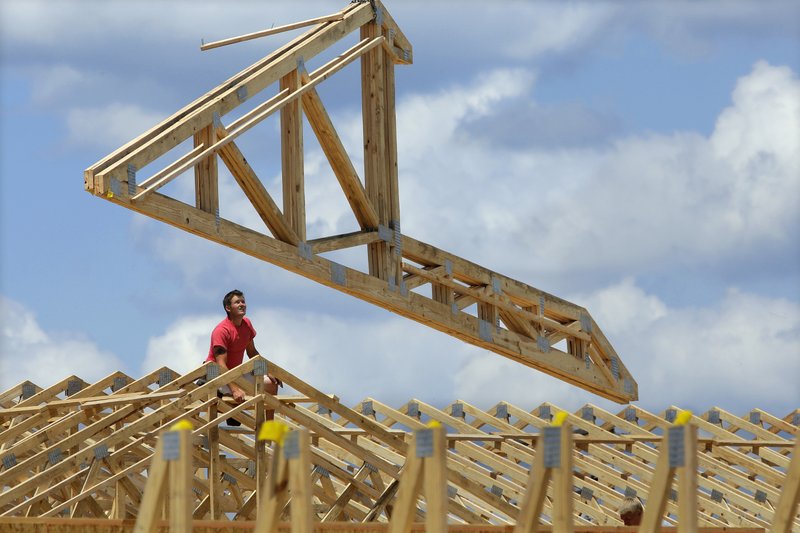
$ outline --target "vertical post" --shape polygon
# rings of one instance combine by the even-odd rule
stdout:
[[[537,445],[535,457],[529,475],[527,489],[513,533],[536,533],[539,529],[539,521],[550,478],[554,479],[553,504],[553,531],[572,533],[574,529],[573,504],[573,464],[572,453],[573,443],[570,424],[565,423],[568,416],[567,412],[559,411],[554,418],[552,424],[543,428]]]
[[[422,487],[424,462],[426,457],[433,453],[432,447],[433,437],[431,431],[434,427],[413,432],[397,490],[397,498],[389,524],[388,533],[410,533],[412,522],[415,515],[417,497]]]
[[[190,533],[192,529],[192,511],[193,493],[191,489],[193,476],[192,444],[191,439],[192,434],[191,429],[180,429],[176,428],[163,436],[162,440],[168,437],[169,441],[165,442],[164,457],[169,463],[169,485],[168,498],[170,509],[170,533]],[[177,450],[170,450],[167,446],[173,446],[177,443]],[[176,441],[171,444],[169,440]]]
[[[212,154],[207,157],[195,165],[195,187],[196,207],[209,213],[216,214],[219,208],[218,187],[218,170],[216,154]],[[214,134],[212,125],[210,124],[195,133],[193,137],[195,147],[202,145],[206,147],[211,146],[216,140]]]
[[[447,490],[446,441],[445,427],[440,426],[430,427],[432,434],[432,446],[431,455],[425,459],[424,470],[424,491],[426,502],[425,529],[426,533],[447,533],[447,505],[448,499]]]
[[[770,533],[789,533],[792,529],[794,520],[800,499],[800,440],[797,440],[793,449],[793,454],[792,459],[787,470],[785,481],[783,485],[775,511],[772,523],[770,529]]]
[[[306,226],[304,182],[303,136],[302,105],[300,99],[296,99],[283,107],[280,112],[281,134],[281,151],[284,215],[290,226],[302,241],[306,241]],[[280,90],[288,89],[292,92],[296,91],[301,85],[298,69],[295,69],[280,79]]]
[[[269,441],[273,443],[273,451],[269,474],[258,489],[262,492],[258,496],[258,512],[254,532],[259,533],[277,533],[277,525],[284,505],[288,498],[286,487],[288,479],[288,464],[282,451],[282,447],[288,427],[280,421],[270,421],[262,424],[256,439],[263,441]]]
[[[254,365],[254,396],[257,400],[255,404],[255,419],[256,437],[258,431],[262,426],[265,421],[265,407],[263,398],[264,390],[264,381],[266,373],[266,362],[258,360]],[[256,497],[256,515],[258,516],[260,501],[259,497],[266,475],[266,441],[256,438],[254,443],[255,449],[255,475]]]
[[[209,511],[211,520],[217,520],[220,516],[219,505],[220,507],[221,483],[221,475],[219,445],[219,425],[212,425],[208,431],[209,457],[209,466],[207,472],[207,476],[209,487]],[[209,407],[208,412],[209,420],[214,420],[218,415],[218,406],[216,402],[212,402]]]
[[[385,156],[385,172],[389,201],[389,214],[390,226],[397,234],[401,233],[397,145],[395,94],[395,65],[390,55],[380,46],[380,52],[383,56],[383,64],[385,104],[385,139],[386,143]],[[396,238],[394,254],[391,258],[392,264],[389,275],[395,277],[396,286],[400,289],[403,277],[402,264],[402,237]]]
[[[527,482],[527,488],[513,533],[535,533],[538,529],[539,518],[547,491],[547,487],[552,473],[551,469],[545,467],[545,459],[547,445],[543,434],[541,434],[537,443],[535,455],[530,470]]]
[[[640,533],[655,533],[660,531],[668,496],[676,470],[680,467],[687,471],[687,450],[685,446],[688,438],[687,424],[692,415],[691,411],[680,411],[675,420],[675,424],[668,427],[660,449],[655,471],[648,496],[640,529]],[[692,496],[679,494],[679,498],[684,497],[684,505],[687,509],[696,504],[689,500]],[[696,476],[696,444],[694,445],[695,455],[693,462]],[[684,488],[693,482],[687,479],[684,483]],[[692,474],[686,472],[687,476]],[[696,523],[696,512],[694,519]]]
[[[376,47],[364,54],[361,59],[362,81],[362,112],[364,143],[364,176],[366,193],[378,215],[379,225],[390,226],[391,207],[386,172],[386,107],[384,64],[384,50],[380,47]],[[390,264],[389,245],[385,242],[380,241],[368,245],[369,274],[388,281]],[[361,26],[361,39],[372,39],[382,35],[382,27],[374,21]]]
[[[693,424],[687,424],[685,428],[683,438],[684,458],[683,465],[677,468],[678,484],[678,533],[697,533],[698,529],[697,498],[698,489],[697,482],[697,427]]]
[[[192,425],[187,421],[180,421],[159,438],[152,459],[145,488],[134,529],[134,533],[151,533],[155,531],[156,520],[160,517],[166,502],[170,501],[170,532],[191,532],[192,520],[190,501],[192,473],[191,432]],[[171,487],[165,500],[165,491],[168,480]]]
[[[554,426],[558,428],[560,434],[559,443],[560,450],[559,455],[559,462],[554,471],[554,509],[553,526],[554,530],[564,533],[572,533],[574,529],[573,504],[573,459],[572,455],[573,443],[570,423],[561,423],[566,417],[566,413],[560,412],[554,420]]]
[[[312,498],[313,492],[310,467],[311,463],[310,440],[308,429],[301,428],[289,433],[286,437],[284,444],[284,453],[289,471],[289,488],[291,495],[291,533],[311,533],[313,529]]]

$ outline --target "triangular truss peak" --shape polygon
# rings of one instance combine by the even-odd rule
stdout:
[[[396,138],[394,67],[412,62],[412,46],[380,1],[351,3],[337,14],[316,19],[312,29],[245,69],[85,171],[85,189],[99,197],[291,271],[618,402],[637,400],[637,384],[598,326],[584,308],[419,241],[401,233]],[[302,125],[304,116],[311,127],[348,202],[360,231],[307,240]],[[363,181],[341,140],[317,90],[318,85],[354,61],[360,60],[364,158]],[[282,204],[275,200],[237,141],[257,124],[273,115],[279,115],[282,180]],[[264,223],[258,231],[227,220],[219,205],[218,165],[221,160]],[[159,192],[161,187],[193,169],[196,201],[191,205]],[[318,68],[308,72],[306,65],[328,48],[358,30],[358,43]],[[364,250],[366,269],[339,263],[321,255],[343,249]],[[232,121],[225,116],[245,102],[253,108]]]
[[[539,457],[539,445],[554,417],[565,416],[572,436],[570,486],[561,494],[553,480],[541,485],[540,522],[552,523],[559,497],[569,496],[575,526],[606,526],[605,532],[622,525],[618,510],[627,496],[636,496],[648,506],[661,497],[666,524],[676,526],[680,502],[670,495],[681,488],[677,479],[662,479],[660,493],[656,493],[660,457],[673,450],[664,443],[680,409],[672,406],[657,414],[629,404],[614,414],[590,403],[569,414],[548,402],[530,410],[503,401],[484,410],[460,399],[439,407],[414,398],[395,408],[371,396],[351,406],[259,356],[222,375],[216,365],[205,365],[183,375],[163,367],[137,380],[118,372],[92,383],[73,376],[45,389],[27,381],[0,394],[0,530],[26,516],[43,523],[52,518],[132,520],[139,517],[160,436],[180,420],[192,426],[192,463],[189,501],[193,520],[255,521],[258,515],[258,487],[267,477],[275,449],[254,438],[268,410],[274,410],[276,420],[310,435],[309,489],[314,522],[369,522],[385,525],[400,506],[402,473],[406,472],[413,433],[436,422],[444,428],[446,495],[442,495],[449,523],[512,526],[520,519]],[[780,506],[785,493],[797,492],[797,436],[800,431],[800,409],[779,417],[757,408],[741,417],[715,407],[692,419],[697,432],[695,460],[698,527],[761,530],[783,519],[787,530],[800,530],[800,519],[792,508]],[[263,395],[246,374],[262,374],[267,370],[286,384],[286,395]],[[217,386],[235,380],[249,393],[239,405],[217,397]],[[424,521],[428,508],[425,493],[413,501],[414,521]],[[242,423],[236,428],[225,423],[231,417]]]

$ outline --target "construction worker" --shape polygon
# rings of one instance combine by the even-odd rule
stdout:
[[[638,526],[641,522],[643,514],[643,507],[638,498],[632,497],[626,497],[619,509],[620,518],[626,526]]]
[[[220,368],[221,373],[234,368],[241,364],[246,350],[249,358],[259,355],[254,343],[256,332],[249,318],[245,317],[246,311],[246,303],[244,294],[238,290],[232,290],[226,294],[222,301],[227,316],[212,330],[209,352],[204,362],[215,362]],[[236,401],[242,403],[245,399],[245,391],[233,382],[218,389],[219,396],[230,396]],[[276,378],[268,374],[264,378],[265,392],[275,395],[282,383]],[[272,420],[274,413],[271,409],[265,412],[267,420]],[[237,426],[241,424],[236,420],[230,417],[227,424]],[[246,375],[251,380],[253,375]]]

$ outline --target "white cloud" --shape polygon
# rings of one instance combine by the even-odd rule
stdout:
[[[169,326],[163,335],[151,338],[148,342],[146,354],[141,367],[142,375],[155,371],[165,366],[181,374],[188,373],[201,365],[209,350],[210,334],[213,328],[219,321],[219,317],[209,316],[188,316],[180,319]]]
[[[90,340],[79,334],[67,332],[48,332],[42,329],[33,313],[23,305],[0,294],[0,322],[2,326],[0,341],[0,390],[5,390],[24,381],[28,380],[41,387],[46,388],[72,375],[91,383],[123,368],[116,356],[100,349]]]
[[[108,148],[115,148],[124,144],[148,130],[162,120],[163,116],[133,104],[113,103],[100,108],[73,108],[67,112],[68,142],[75,145]]]
[[[547,53],[562,53],[580,49],[597,40],[601,31],[608,34],[608,28],[620,11],[616,5],[607,3],[571,4],[565,5],[544,3],[531,6],[516,4],[512,8],[516,13],[511,24],[525,23],[528,31],[520,32],[523,36],[516,39],[507,46],[506,52],[510,57],[521,58],[531,57]]]
[[[462,91],[451,91],[441,98],[428,96],[429,105],[419,107],[420,95],[401,102],[398,116],[403,199],[404,231],[429,242],[469,244],[469,257],[495,269],[528,279],[543,274],[602,276],[604,271],[631,272],[669,268],[677,256],[687,264],[722,264],[761,245],[777,251],[796,242],[800,207],[799,81],[791,69],[760,63],[736,84],[732,105],[723,111],[710,138],[688,131],[669,135],[649,134],[618,139],[608,148],[547,150],[528,150],[482,144],[464,136],[458,125],[466,113],[454,113],[450,109],[469,109]],[[510,84],[513,89],[495,98],[515,98],[526,86]],[[483,86],[465,86],[465,94]]]
[[[788,409],[800,402],[800,392],[796,385],[800,376],[800,305],[786,300],[769,298],[732,289],[717,304],[699,308],[671,308],[639,288],[629,279],[618,284],[579,298],[588,307],[608,337],[616,340],[615,346],[626,365],[638,382],[641,402],[649,406],[663,408],[669,404],[684,405],[690,403],[708,408],[717,405],[743,411],[754,407]],[[623,323],[618,318],[627,313],[630,319]]]

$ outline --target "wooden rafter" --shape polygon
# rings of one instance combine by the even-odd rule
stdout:
[[[484,410],[460,400],[438,408],[415,398],[396,408],[370,397],[350,407],[280,367],[257,357],[221,376],[206,364],[182,376],[166,367],[137,380],[118,372],[91,384],[73,376],[47,389],[21,384],[1,394],[0,423],[0,528],[17,517],[92,519],[134,519],[146,505],[144,493],[160,434],[180,419],[192,423],[190,502],[194,520],[255,520],[258,514],[258,482],[264,479],[274,450],[253,439],[265,409],[275,409],[277,419],[310,435],[309,459],[314,471],[309,478],[315,521],[387,522],[402,496],[398,489],[415,432],[436,421],[446,429],[445,477],[449,488],[444,503],[449,524],[515,525],[532,482],[529,470],[538,458],[537,446],[559,407],[546,403],[531,411],[503,402]],[[782,523],[787,530],[800,528],[800,518],[787,502],[797,493],[797,481],[786,473],[797,469],[797,437],[800,432],[800,410],[779,417],[757,409],[740,417],[714,407],[694,420],[696,457],[691,464],[696,471],[697,519],[699,527],[759,529]],[[634,493],[646,503],[660,497],[666,523],[678,525],[680,502],[668,496],[683,483],[658,472],[664,440],[679,408],[672,406],[657,414],[631,405],[614,414],[589,403],[565,418],[574,432],[571,454],[574,478],[567,491],[552,482],[542,485],[541,522],[550,524],[567,494],[575,526],[621,526],[617,511],[627,494]],[[292,394],[272,397],[242,376],[268,370],[285,383]],[[248,393],[245,403],[233,404],[216,397],[217,386],[235,378]],[[421,494],[414,511],[416,521],[425,521],[427,502]],[[228,427],[224,421],[234,416],[242,426]]]
[[[114,203],[276,265],[409,318],[613,400],[624,403],[638,398],[637,384],[589,313],[583,308],[414,239],[401,232],[397,155],[394,66],[412,62],[411,44],[380,1],[350,3],[340,13],[300,23],[313,28],[235,76],[85,171],[85,190]],[[308,120],[361,230],[353,234],[326,236],[307,241],[302,125],[303,116]],[[355,60],[360,60],[364,149],[363,183],[315,87]],[[235,140],[275,113],[280,117],[282,178],[282,207],[274,200]],[[217,160],[219,156],[265,224],[262,230],[245,228],[226,219],[219,206]],[[159,192],[159,188],[194,168],[196,205],[184,203]],[[335,262],[319,254],[347,247],[362,247],[367,257],[367,272]],[[359,31],[357,44],[312,72],[305,70],[308,62],[345,37]],[[262,91],[277,84],[277,92],[240,117],[225,124],[224,117],[245,101],[254,102]],[[138,177],[162,156],[173,161],[140,182]],[[189,139],[192,148],[184,153],[177,147]]]

